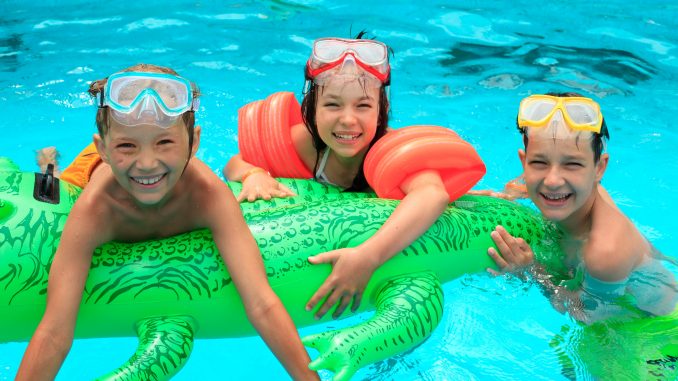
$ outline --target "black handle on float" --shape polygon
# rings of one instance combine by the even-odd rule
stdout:
[[[38,173],[35,174],[34,198],[39,201],[53,204],[57,204],[60,202],[59,181],[54,175],[54,165],[49,163],[44,174]]]

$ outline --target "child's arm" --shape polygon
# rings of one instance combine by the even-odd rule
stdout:
[[[503,190],[504,191],[499,192],[490,190],[472,190],[466,193],[472,195],[478,195],[489,196],[509,200],[522,199],[528,197],[527,191],[525,187],[523,175],[520,175],[514,179],[507,182]]]
[[[355,311],[359,307],[363,292],[374,271],[383,263],[407,247],[429,229],[444,211],[450,201],[441,179],[436,171],[423,171],[404,183],[401,188],[406,195],[380,229],[371,237],[358,247],[335,250],[310,257],[309,261],[314,264],[325,263],[333,263],[333,271],[307,303],[306,310],[312,310],[319,301],[328,296],[315,315],[320,319],[335,303],[339,305],[332,316],[338,317],[353,299],[352,310]]]
[[[43,317],[29,343],[18,371],[17,380],[53,380],[71,347],[78,312],[91,261],[93,251],[104,239],[100,237],[105,229],[105,225],[81,202],[76,202],[65,225],[60,242],[50,269],[48,284],[47,304]]]
[[[242,189],[237,198],[238,203],[246,199],[250,202],[260,199],[269,200],[273,197],[287,197],[296,195],[290,189],[273,178],[265,169],[257,167],[245,161],[240,154],[236,154],[228,162],[224,168],[224,174],[229,180],[242,182]]]
[[[308,368],[310,359],[302,344],[295,326],[281,302],[269,285],[260,252],[252,235],[243,218],[237,202],[230,191],[220,180],[215,177],[216,183],[209,193],[211,199],[204,201],[208,204],[201,208],[205,211],[207,223],[213,233],[215,242],[244,304],[249,320],[288,372],[295,380],[300,379],[319,380],[317,374]]]

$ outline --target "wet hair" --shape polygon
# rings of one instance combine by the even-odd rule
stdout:
[[[594,163],[598,163],[605,147],[605,140],[609,140],[609,131],[606,125],[605,119],[603,117],[600,133],[592,133],[591,145],[594,155]],[[575,92],[551,92],[544,94],[546,95],[558,97],[584,97],[583,95]],[[518,118],[517,119],[517,128],[523,136],[523,142],[526,150],[529,142],[527,131],[527,127],[519,125]]]
[[[140,63],[122,70],[120,72],[144,72],[168,74],[178,76],[180,75],[171,68],[150,64]],[[109,108],[106,106],[101,106],[102,102],[97,99],[98,108],[95,121],[99,134],[102,138],[109,132],[110,126],[108,125],[109,115]],[[189,143],[189,155],[192,148],[195,122],[194,110],[190,110],[182,113],[182,119],[187,128]],[[105,88],[108,77],[102,79],[93,81],[89,87],[88,93],[93,97],[98,98],[103,96],[103,89]],[[191,86],[194,98],[200,97],[199,88],[191,81]]]
[[[318,94],[322,91],[322,87],[314,82],[309,73],[307,66],[305,69],[305,85],[304,96],[301,106],[302,117],[304,124],[311,135],[313,144],[316,151],[316,159],[313,170],[314,179],[318,180],[316,174],[318,167],[321,154],[327,146],[322,140],[319,134],[317,126],[316,118]],[[368,146],[368,150],[382,137],[386,134],[390,109],[387,88],[390,82],[390,75],[388,80],[381,84],[379,91],[378,108],[379,106],[376,132],[374,137]],[[352,182],[351,187],[347,188],[346,191],[363,191],[368,190],[369,186],[365,177],[363,167],[365,158],[360,165],[359,170]],[[354,39],[361,39],[367,32],[361,31]],[[364,84],[363,88],[366,93],[366,88]]]

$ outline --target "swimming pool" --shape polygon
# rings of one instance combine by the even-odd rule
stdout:
[[[514,120],[518,102],[524,95],[552,90],[577,91],[600,100],[611,134],[610,148],[611,162],[603,182],[620,206],[661,251],[675,258],[678,241],[674,219],[678,166],[673,149],[678,142],[678,134],[671,126],[678,104],[678,21],[678,7],[669,1],[638,5],[618,0],[597,4],[581,1],[536,6],[530,1],[504,2],[487,1],[399,3],[364,6],[363,2],[335,2],[311,0],[228,3],[184,1],[170,7],[163,2],[92,5],[85,1],[29,3],[12,1],[0,3],[0,134],[0,155],[12,157],[23,169],[33,169],[33,149],[56,144],[66,165],[92,137],[94,108],[85,92],[88,82],[135,63],[149,62],[170,66],[199,84],[204,95],[197,121],[204,128],[199,156],[217,172],[236,150],[236,117],[238,107],[276,91],[287,90],[300,94],[303,85],[302,68],[314,38],[333,35],[347,37],[363,28],[394,48],[391,125],[436,124],[453,128],[477,148],[489,171],[476,189],[498,188],[520,172],[516,151],[520,143]],[[575,324],[567,317],[556,313],[537,289],[513,279],[481,276],[469,276],[446,285],[445,319],[430,339],[412,352],[362,370],[355,379],[501,380],[563,380],[558,355],[569,347],[550,347],[554,337]],[[248,378],[285,379],[285,373],[258,338],[197,341],[191,360],[175,379]],[[89,379],[124,362],[137,343],[132,339],[78,340],[58,377],[62,380]],[[0,380],[13,378],[26,343],[0,345]],[[591,379],[581,363],[570,370],[581,380]]]

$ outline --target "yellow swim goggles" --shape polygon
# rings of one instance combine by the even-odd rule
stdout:
[[[546,95],[533,95],[523,99],[520,104],[518,116],[518,124],[521,128],[528,127],[543,127],[547,126],[547,122],[552,118],[557,110],[561,110],[563,116],[565,121],[572,130],[589,131],[596,133],[600,133],[603,119],[599,104],[589,98],[583,97],[561,97]]]

